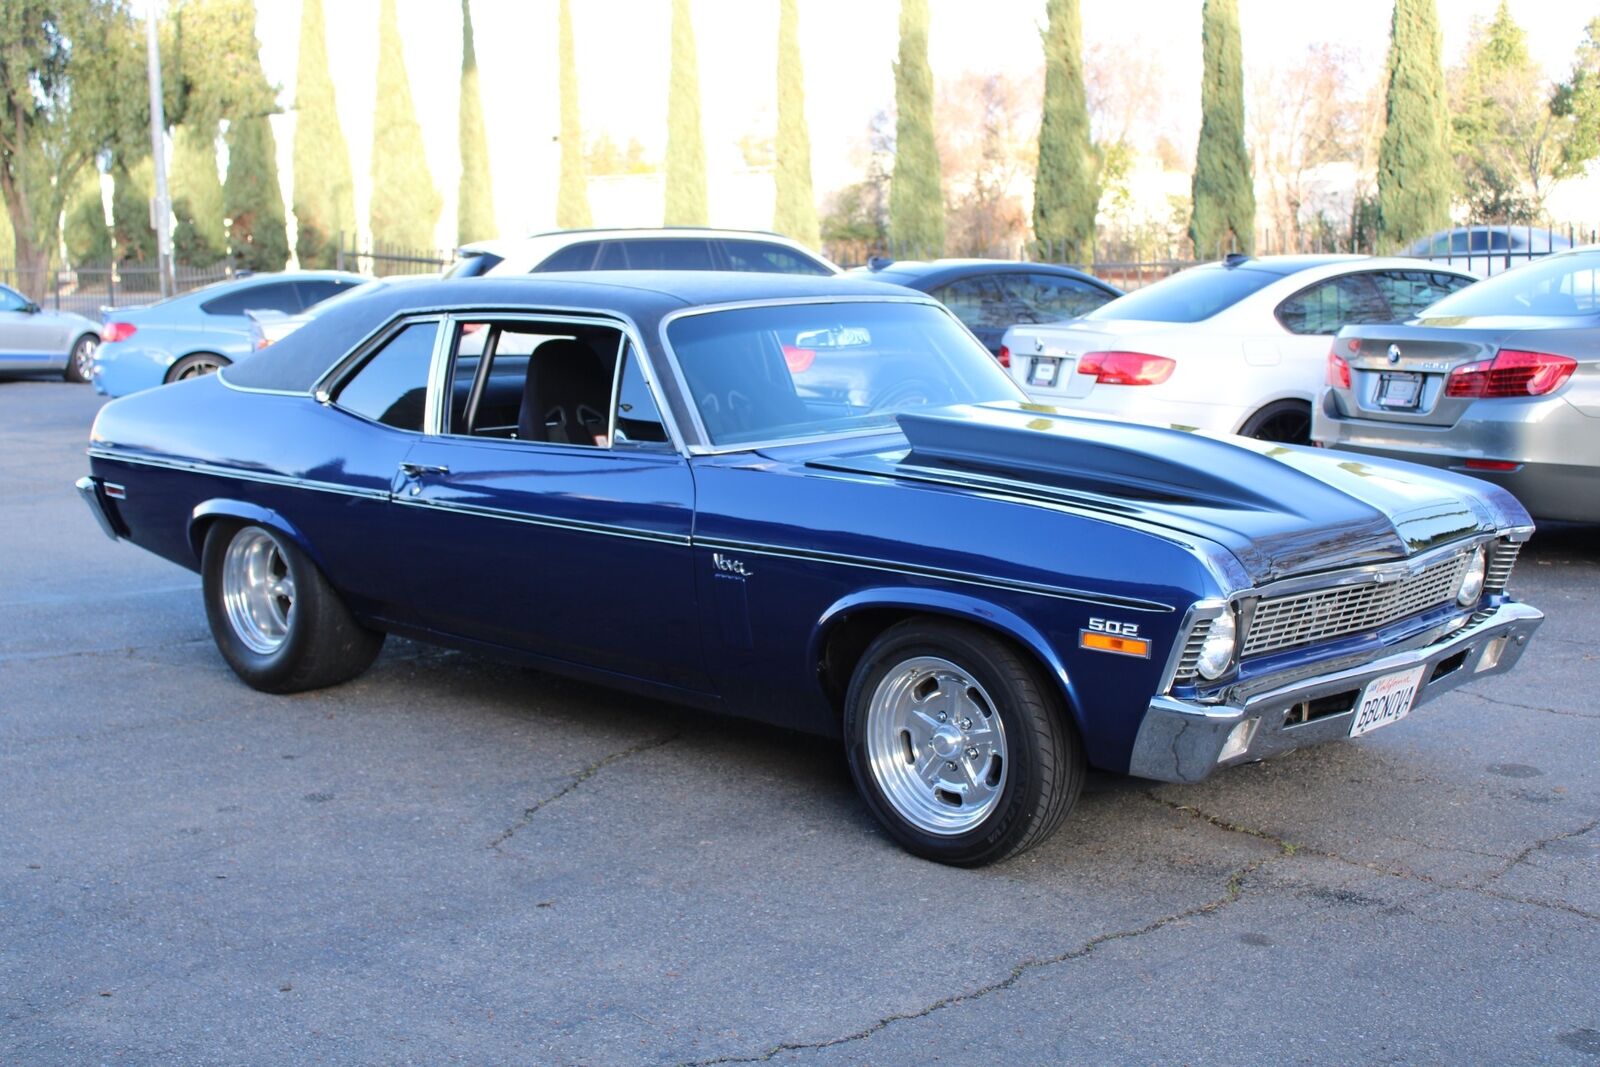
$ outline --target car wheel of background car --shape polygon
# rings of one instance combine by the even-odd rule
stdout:
[[[177,360],[168,371],[166,381],[171,382],[209,375],[231,364],[231,360],[219,355],[208,353],[195,353]]]
[[[99,339],[95,335],[86,334],[76,339],[62,376],[69,382],[82,383],[89,381],[92,373],[93,363],[99,344]]]
[[[900,844],[921,857],[954,865],[976,866],[1010,857],[1046,839],[1076,802],[1085,774],[1085,759],[1073,725],[1036,668],[1009,644],[983,631],[962,624],[913,619],[888,629],[866,650],[853,675],[846,698],[844,724],[848,760],[856,785],[877,818]]]
[[[1301,400],[1280,400],[1267,405],[1248,418],[1240,430],[1240,435],[1268,441],[1292,444],[1310,444],[1311,415],[1310,406]]]
[[[235,672],[250,686],[266,692],[287,693],[333,685],[358,675],[370,665],[383,643],[384,635],[359,624],[310,559],[287,539],[260,526],[218,522],[207,532],[202,559],[203,588],[208,620],[218,649]]]

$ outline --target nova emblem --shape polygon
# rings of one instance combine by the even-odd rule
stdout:
[[[743,562],[720,553],[714,553],[712,557],[713,564],[717,571],[741,577],[749,577],[751,572]]]
[[[1390,344],[1387,350],[1387,359],[1390,364],[1397,364],[1400,360],[1402,352],[1397,344]]]

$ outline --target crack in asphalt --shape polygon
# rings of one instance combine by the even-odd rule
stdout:
[[[212,643],[212,638],[208,636],[183,640],[144,645],[132,645],[109,648],[76,650],[69,652],[47,651],[0,654],[0,664],[19,662],[44,662],[62,658],[119,656],[131,658],[142,652],[188,647],[192,645]]]
[[[1508,861],[1501,870],[1478,881],[1450,881],[1407,868],[1359,860],[1313,846],[1293,843],[1266,831],[1236,824],[1192,806],[1165,799],[1147,791],[1143,796],[1156,803],[1198,819],[1224,830],[1249,836],[1275,844],[1287,855],[1304,854],[1330,860],[1389,877],[1420,883],[1437,889],[1467,892],[1515,903],[1565,912],[1591,921],[1600,921],[1600,915],[1563,901],[1542,899],[1510,893],[1492,887],[1491,883],[1503,876],[1529,856],[1555,842],[1582,836],[1600,827],[1600,816],[1576,829],[1537,840],[1511,857],[1495,856]]]
[[[502,845],[530,823],[541,810],[572,793],[607,766],[650,750],[662,747],[680,738],[683,733],[675,733],[670,735],[646,740],[609,754],[589,764],[576,773],[562,788],[525,808],[518,820],[494,836],[488,843],[488,848],[499,852]]]
[[[924,1018],[944,1009],[974,1001],[1011,988],[1032,972],[1087,957],[1105,944],[1142,937],[1181,922],[1220,911],[1240,899],[1244,891],[1244,881],[1274,857],[1260,857],[1233,871],[1229,876],[1222,896],[1158,918],[1138,927],[1098,934],[1069,951],[1047,957],[1026,959],[1015,965],[1005,977],[975,989],[941,998],[917,1010],[886,1015],[852,1033],[818,1041],[781,1043],[755,1055],[741,1056],[735,1055],[681,1062],[678,1067],[717,1067],[721,1065],[770,1062],[773,1058],[787,1052],[819,1050],[866,1040],[894,1024]]]
[[[1600,720],[1600,715],[1590,714],[1545,706],[1538,706],[1510,701],[1473,692],[1469,692],[1462,694],[1472,698],[1494,704],[1518,709],[1542,712],[1565,717],[1593,720]]]

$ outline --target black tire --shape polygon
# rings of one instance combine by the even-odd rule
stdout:
[[[214,353],[193,353],[175,361],[168,370],[165,381],[169,383],[210,374],[224,367],[231,365],[231,359]]]
[[[868,807],[893,838],[913,854],[942,863],[972,867],[1007,859],[1040,843],[1056,830],[1079,797],[1087,770],[1081,742],[1060,698],[1031,661],[1008,643],[980,629],[942,620],[914,619],[889,628],[868,647],[857,666],[846,695],[843,729],[850,771]],[[893,804],[874,770],[868,744],[869,708],[884,681],[910,663],[929,657],[949,661],[979,685],[1003,724],[1006,772],[993,808],[973,828],[956,833],[933,833],[915,824]]]
[[[1312,416],[1310,405],[1300,400],[1280,400],[1267,405],[1249,417],[1239,431],[1242,436],[1286,444],[1309,445]]]
[[[237,675],[251,687],[269,693],[289,693],[335,685],[359,675],[375,660],[386,635],[359,624],[314,564],[289,539],[263,527],[232,522],[216,522],[207,532],[202,555],[203,592],[209,625],[220,653]],[[269,537],[293,586],[292,601],[287,611],[286,631],[275,648],[265,652],[252,647],[224,604],[224,568],[229,549],[236,539],[250,537],[258,542],[261,533]]]
[[[66,381],[76,383],[87,383],[90,379],[93,359],[99,343],[99,338],[93,334],[85,334],[76,339],[63,372],[63,376]]]

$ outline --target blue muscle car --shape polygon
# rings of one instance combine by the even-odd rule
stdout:
[[[209,376],[108,403],[94,425],[82,492],[105,531],[202,573],[206,613],[222,656],[248,685],[278,693],[336,684],[366,669],[388,632],[487,651],[671,700],[840,738],[864,800],[900,844],[931,859],[970,866],[1007,857],[1046,838],[1074,804],[1088,765],[1167,781],[1197,781],[1220,767],[1386,726],[1444,689],[1513,667],[1543,616],[1506,595],[1507,578],[1531,524],[1507,493],[1470,478],[1317,450],[1088,419],[1029,404],[971,333],[932,299],[866,280],[686,273],[617,273],[418,283],[345,303],[252,359]]]

